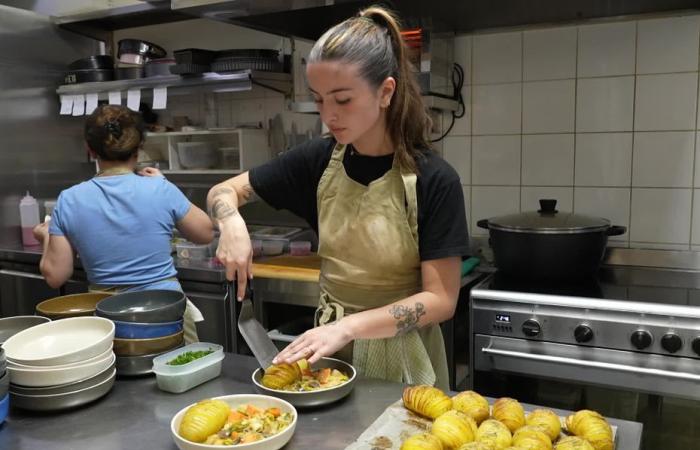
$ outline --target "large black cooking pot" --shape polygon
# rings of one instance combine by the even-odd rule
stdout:
[[[476,222],[478,226],[489,230],[491,247],[494,253],[495,263],[499,270],[518,278],[545,280],[578,280],[591,277],[598,269],[601,263],[609,236],[623,235],[626,231],[626,226],[612,226],[607,219],[556,211],[556,200],[545,199],[540,201],[541,210],[480,220]]]

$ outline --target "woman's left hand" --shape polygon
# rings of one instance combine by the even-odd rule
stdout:
[[[139,175],[149,177],[164,177],[162,173],[159,169],[152,167],[146,167],[138,172]]]
[[[277,355],[273,362],[274,364],[285,363],[292,363],[305,357],[311,365],[324,356],[331,356],[353,340],[352,334],[346,324],[342,320],[333,324],[320,326],[309,330],[300,336]]]

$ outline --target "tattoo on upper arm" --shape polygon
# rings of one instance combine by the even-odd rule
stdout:
[[[396,328],[397,326],[397,331],[396,335],[398,336],[406,334],[420,327],[419,324],[420,317],[426,314],[424,304],[420,302],[416,302],[414,309],[404,305],[395,305],[391,307],[390,312],[397,321]]]
[[[243,186],[242,189],[243,192],[242,195],[246,202],[251,202],[256,201],[257,197],[251,185],[248,183]]]

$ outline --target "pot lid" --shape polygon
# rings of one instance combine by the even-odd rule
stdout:
[[[496,217],[488,220],[488,228],[507,231],[535,233],[578,233],[604,231],[610,227],[610,222],[603,218],[558,211],[556,207],[557,199],[540,199],[540,210]]]

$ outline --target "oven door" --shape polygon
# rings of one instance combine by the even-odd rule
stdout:
[[[668,450],[697,448],[700,437],[696,424],[700,422],[700,361],[694,359],[605,349],[475,334],[473,335],[471,388],[482,394],[494,397],[508,396],[529,403],[574,410],[587,408],[596,410],[606,416],[644,423],[642,448],[646,450]]]

